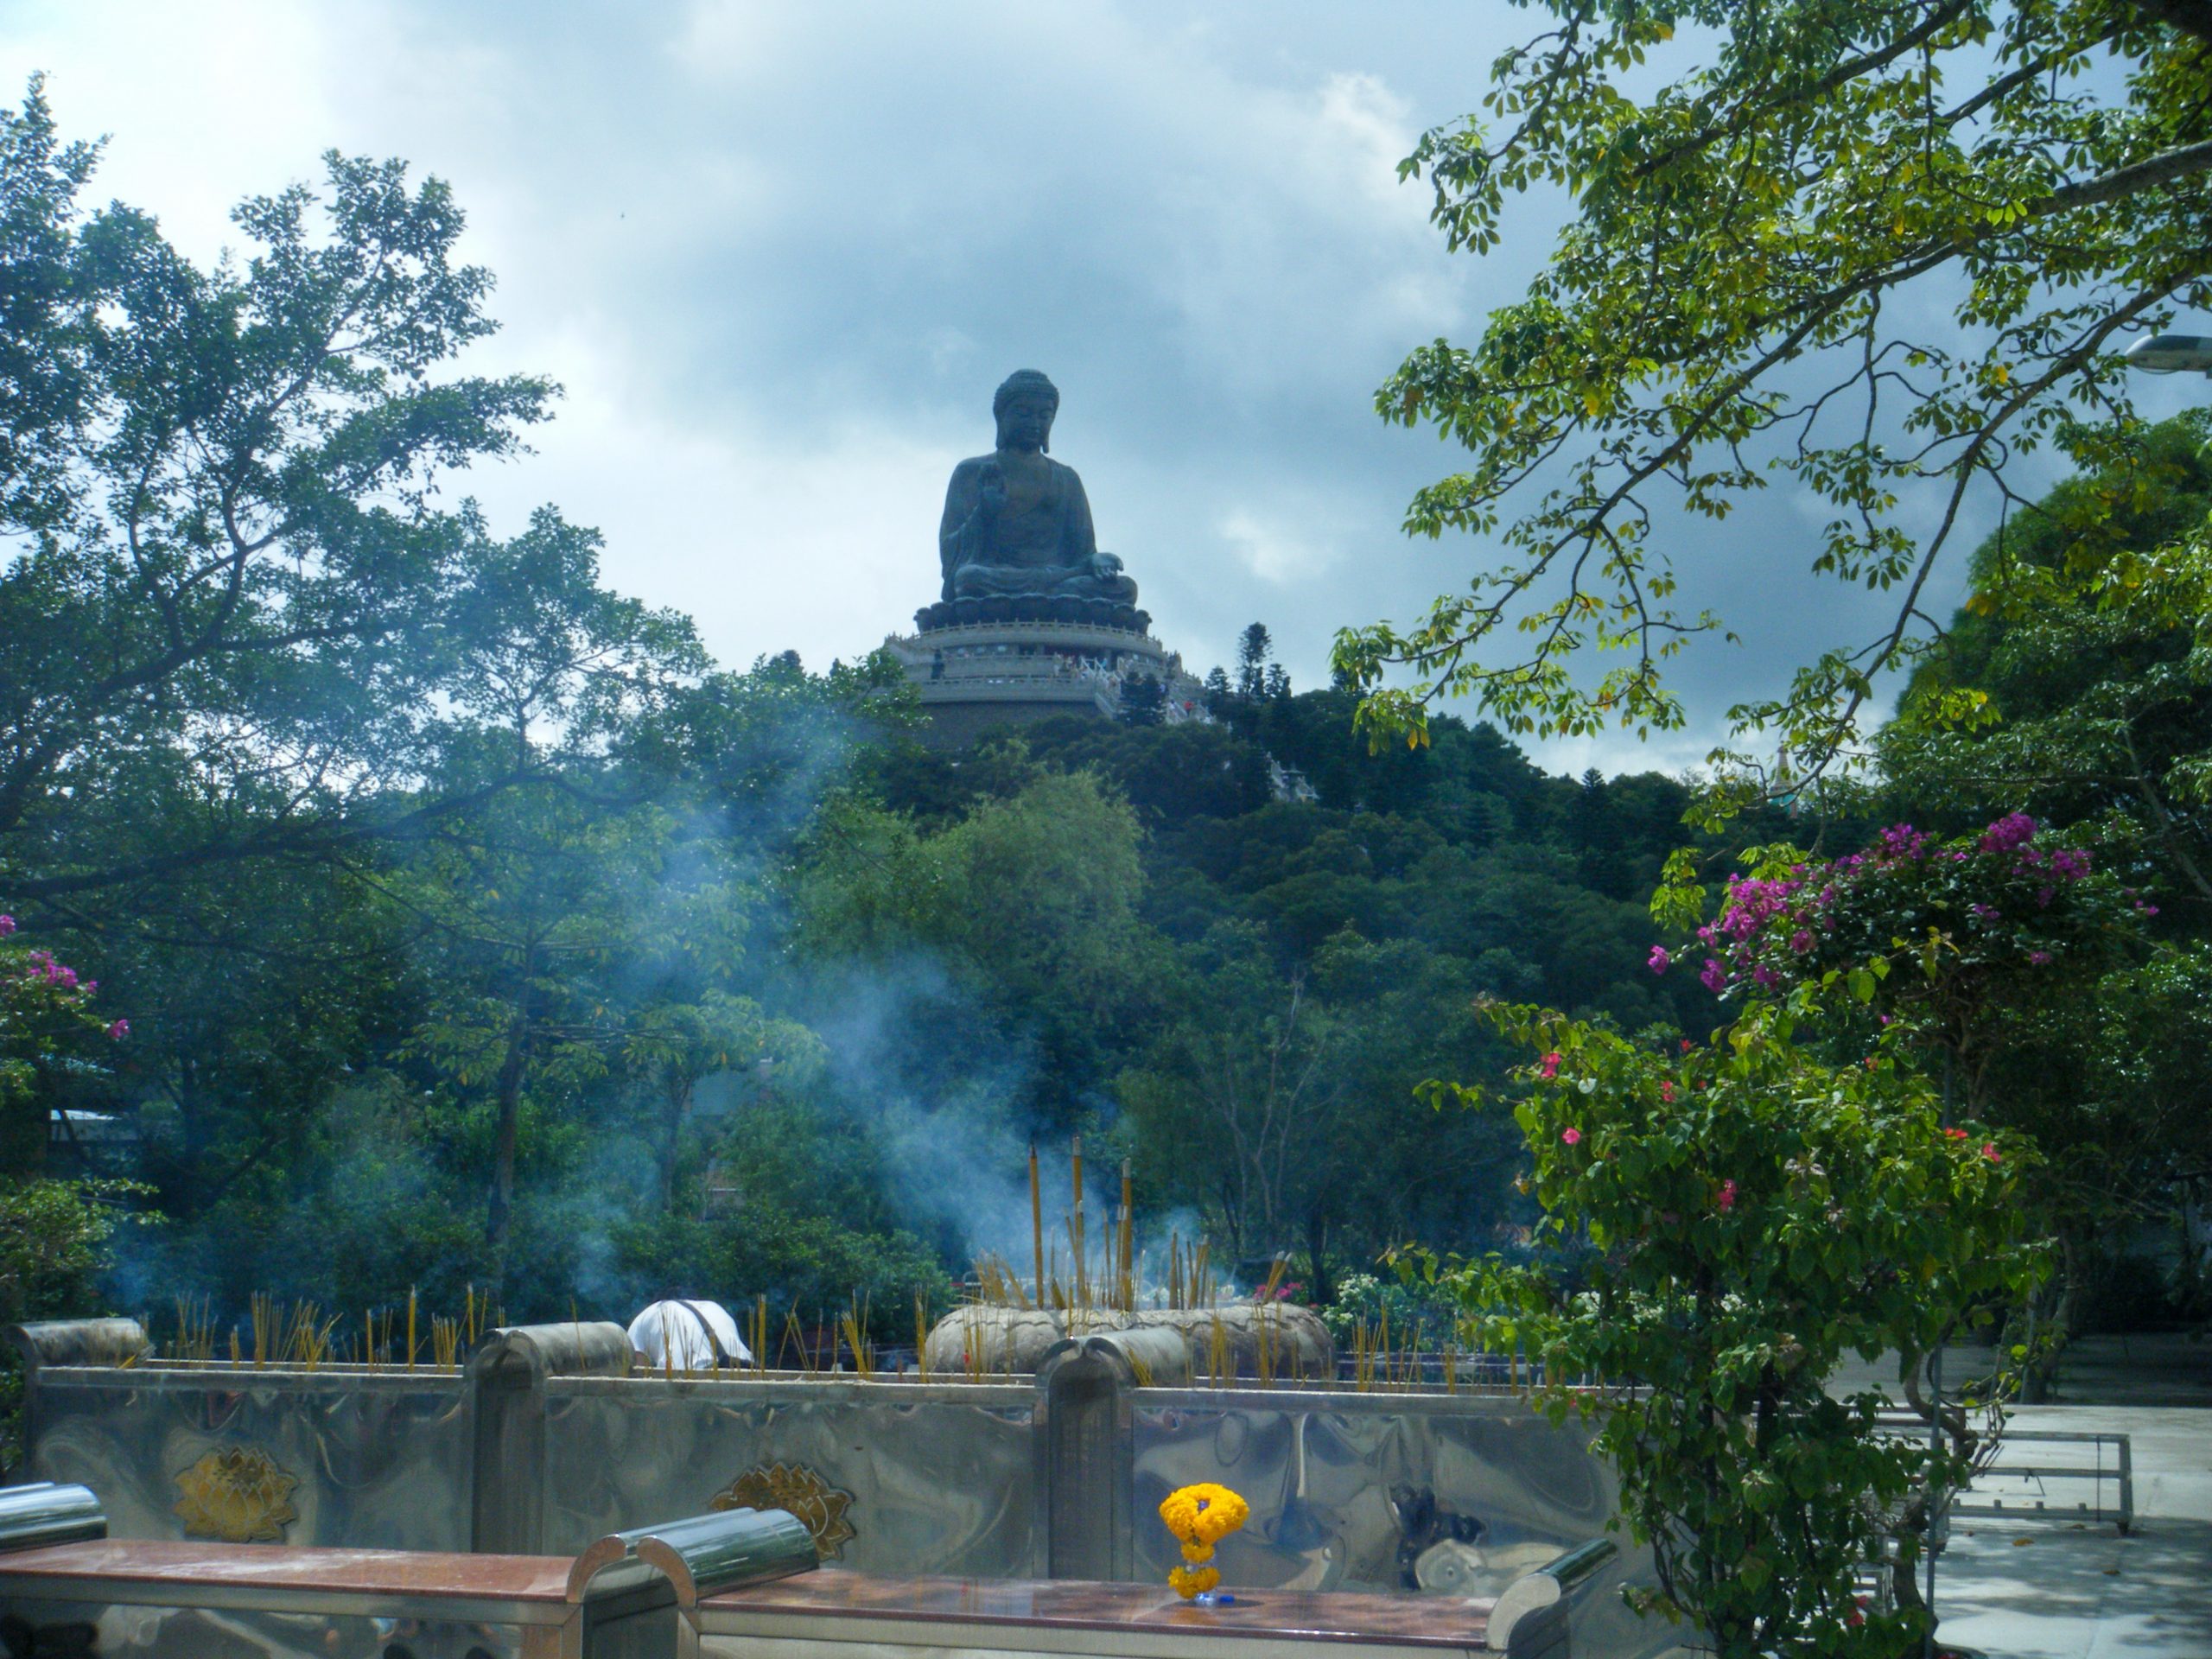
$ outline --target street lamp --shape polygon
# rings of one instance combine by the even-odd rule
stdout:
[[[2177,334],[2159,334],[2139,339],[2123,353],[2132,367],[2156,374],[2201,371],[2212,378],[2212,337]]]

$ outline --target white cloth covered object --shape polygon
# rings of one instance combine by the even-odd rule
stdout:
[[[655,1302],[643,1310],[627,1327],[630,1344],[647,1368],[704,1370],[724,1365],[752,1363],[753,1356],[740,1335],[733,1316],[720,1304],[708,1300],[672,1299]]]

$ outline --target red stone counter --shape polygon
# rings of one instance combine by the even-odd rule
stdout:
[[[915,1649],[971,1647],[1108,1655],[1192,1652],[1202,1642],[1211,1652],[1294,1642],[1350,1643],[1376,1650],[1481,1650],[1491,1602],[1478,1600],[1275,1590],[1232,1591],[1236,1599],[1228,1605],[1202,1606],[1183,1601],[1165,1586],[1119,1583],[875,1577],[825,1569],[703,1600],[696,1613],[702,1635],[791,1640],[816,1655],[816,1643],[863,1643]]]

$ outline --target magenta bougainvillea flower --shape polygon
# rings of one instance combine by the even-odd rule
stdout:
[[[2131,891],[2116,891],[2108,876],[2093,880],[2093,859],[2086,849],[2037,845],[2038,826],[2030,816],[2016,811],[1998,819],[1977,837],[1945,842],[1907,823],[1883,830],[1867,849],[1829,861],[1794,864],[1786,874],[1731,876],[1717,917],[1697,931],[1711,950],[1697,977],[1717,997],[1781,994],[1795,986],[1923,949],[1931,938],[1952,942],[1941,954],[1949,978],[1980,985],[1993,975],[2047,966],[2076,944],[2108,937],[2113,925],[2156,914],[2156,908]],[[1925,975],[1891,976],[1886,982],[1858,992],[1880,1014],[1887,1005],[1944,995]]]

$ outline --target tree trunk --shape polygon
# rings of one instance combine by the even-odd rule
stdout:
[[[2039,1348],[2032,1347],[2023,1375],[2021,1401],[2027,1404],[2044,1403],[2056,1397],[2057,1366],[2078,1325],[2086,1287],[2087,1263],[2069,1230],[2061,1228],[2058,1235],[2061,1260],[2058,1272],[2037,1290],[2031,1300],[2036,1325],[2046,1338]]]
[[[519,1103],[528,1047],[530,1009],[536,952],[535,944],[525,950],[505,1054],[495,1084],[498,1119],[493,1185],[487,1213],[486,1240],[493,1272],[504,1278],[504,1254],[509,1234],[513,1198]]]
[[[664,1215],[673,1213],[675,1184],[682,1124],[686,1113],[690,1089],[680,1077],[671,1077],[665,1086],[659,1165],[660,1204]]]
[[[1327,1237],[1329,1224],[1326,1216],[1309,1212],[1305,1230],[1309,1265],[1308,1302],[1318,1306],[1328,1306],[1335,1300],[1335,1289],[1327,1259]]]

